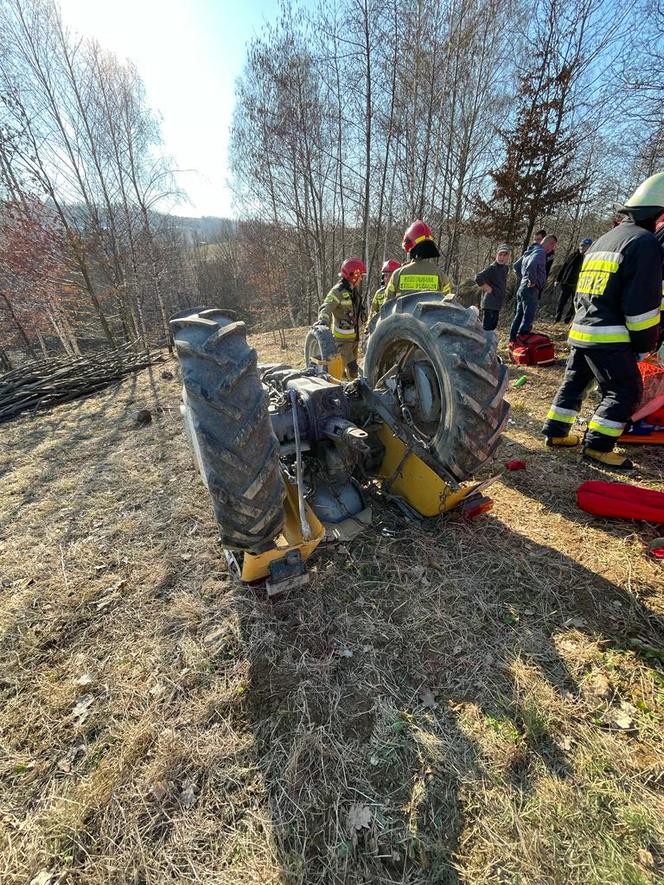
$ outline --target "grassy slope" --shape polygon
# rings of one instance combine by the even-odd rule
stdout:
[[[0,882],[82,882],[331,883],[525,882],[642,883],[664,880],[661,785],[664,705],[664,663],[633,645],[633,639],[664,647],[664,577],[661,565],[646,558],[643,545],[658,533],[653,526],[596,520],[575,509],[574,488],[599,473],[578,463],[576,452],[547,453],[541,447],[538,429],[561,369],[529,370],[530,384],[512,394],[515,415],[499,458],[525,457],[528,470],[504,475],[491,491],[497,505],[490,516],[470,525],[452,518],[425,532],[379,513],[374,528],[350,544],[322,549],[313,561],[310,587],[272,605],[258,591],[233,585],[226,573],[206,495],[190,463],[178,415],[179,381],[161,379],[162,366],[94,397],[0,427]],[[636,449],[637,480],[664,489],[661,452]],[[256,341],[263,360],[299,359],[300,340],[292,333],[288,357],[265,334]],[[154,411],[152,424],[137,428],[133,417],[144,406]]]

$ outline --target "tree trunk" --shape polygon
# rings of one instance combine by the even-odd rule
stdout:
[[[36,359],[37,357],[32,345],[22,325],[14,311],[11,303],[7,296],[4,292],[0,292],[0,297],[4,302],[15,326],[28,352],[32,359]]]
[[[5,350],[0,346],[0,368],[4,371],[10,371],[14,368]]]

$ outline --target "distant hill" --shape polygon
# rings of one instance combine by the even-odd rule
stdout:
[[[169,221],[181,231],[190,244],[215,242],[230,235],[235,231],[237,223],[231,219],[210,216],[192,217],[168,215]]]
[[[164,220],[181,232],[189,245],[212,242],[225,239],[235,231],[237,222],[231,219],[212,216],[192,217],[176,215],[152,210],[151,215],[157,227],[160,220]],[[81,227],[85,227],[88,221],[88,209],[80,203],[64,204],[64,211],[74,224]],[[102,207],[97,206],[98,217],[104,224],[106,217],[106,213]],[[52,208],[52,203],[46,199],[45,205]]]

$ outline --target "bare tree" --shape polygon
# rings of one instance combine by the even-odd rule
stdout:
[[[179,277],[179,262],[167,260],[174,249],[186,252],[186,245],[174,236],[168,220],[158,208],[177,195],[168,159],[162,153],[158,121],[148,106],[140,77],[130,62],[120,62],[94,42],[77,37],[65,27],[54,0],[4,0],[0,7],[0,196],[21,207],[26,220],[38,205],[48,204],[56,216],[62,236],[64,262],[62,286],[69,296],[43,306],[50,330],[59,337],[63,347],[75,350],[79,344],[70,319],[74,313],[81,328],[90,322],[78,299],[71,296],[73,288],[85,293],[104,338],[113,345],[119,336],[130,342],[139,338],[146,348],[152,339],[169,342],[167,316],[179,304],[176,286],[163,276],[166,268]],[[39,345],[47,343],[42,331],[35,330]]]

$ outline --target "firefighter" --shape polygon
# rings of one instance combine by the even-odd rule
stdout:
[[[571,348],[564,379],[544,423],[543,430],[548,446],[575,446],[581,441],[578,435],[570,431],[580,409],[584,394],[593,380],[597,381],[602,398],[587,426],[583,451],[584,459],[615,470],[627,470],[633,467],[630,460],[613,450],[641,396],[642,382],[637,363],[656,348],[659,335],[662,294],[662,257],[660,247],[654,233],[657,221],[664,213],[664,171],[645,179],[619,211],[625,216],[623,221],[592,244],[584,256],[575,296],[575,314],[568,338]]]
[[[385,292],[385,300],[416,291],[437,291],[445,295],[450,294],[452,290],[449,278],[435,265],[435,259],[439,257],[440,253],[433,239],[432,232],[426,223],[421,220],[415,220],[404,234],[402,245],[410,260],[393,272]]]
[[[662,316],[660,324],[658,347],[659,360],[660,364],[664,364],[664,216],[662,216],[657,223],[655,233],[655,235],[659,243],[662,256],[662,269],[663,273],[662,294]]]
[[[381,269],[381,273],[382,285],[376,291],[370,306],[369,319],[380,310],[385,300],[386,287],[393,272],[402,266],[399,262],[391,258],[390,260],[385,261]]]
[[[344,360],[346,376],[352,380],[358,376],[357,358],[358,354],[359,327],[362,316],[362,301],[360,289],[362,277],[367,271],[361,259],[352,256],[342,263],[339,273],[339,280],[330,290],[320,307],[317,321],[318,325],[331,326],[333,335],[336,340],[337,350]]]

